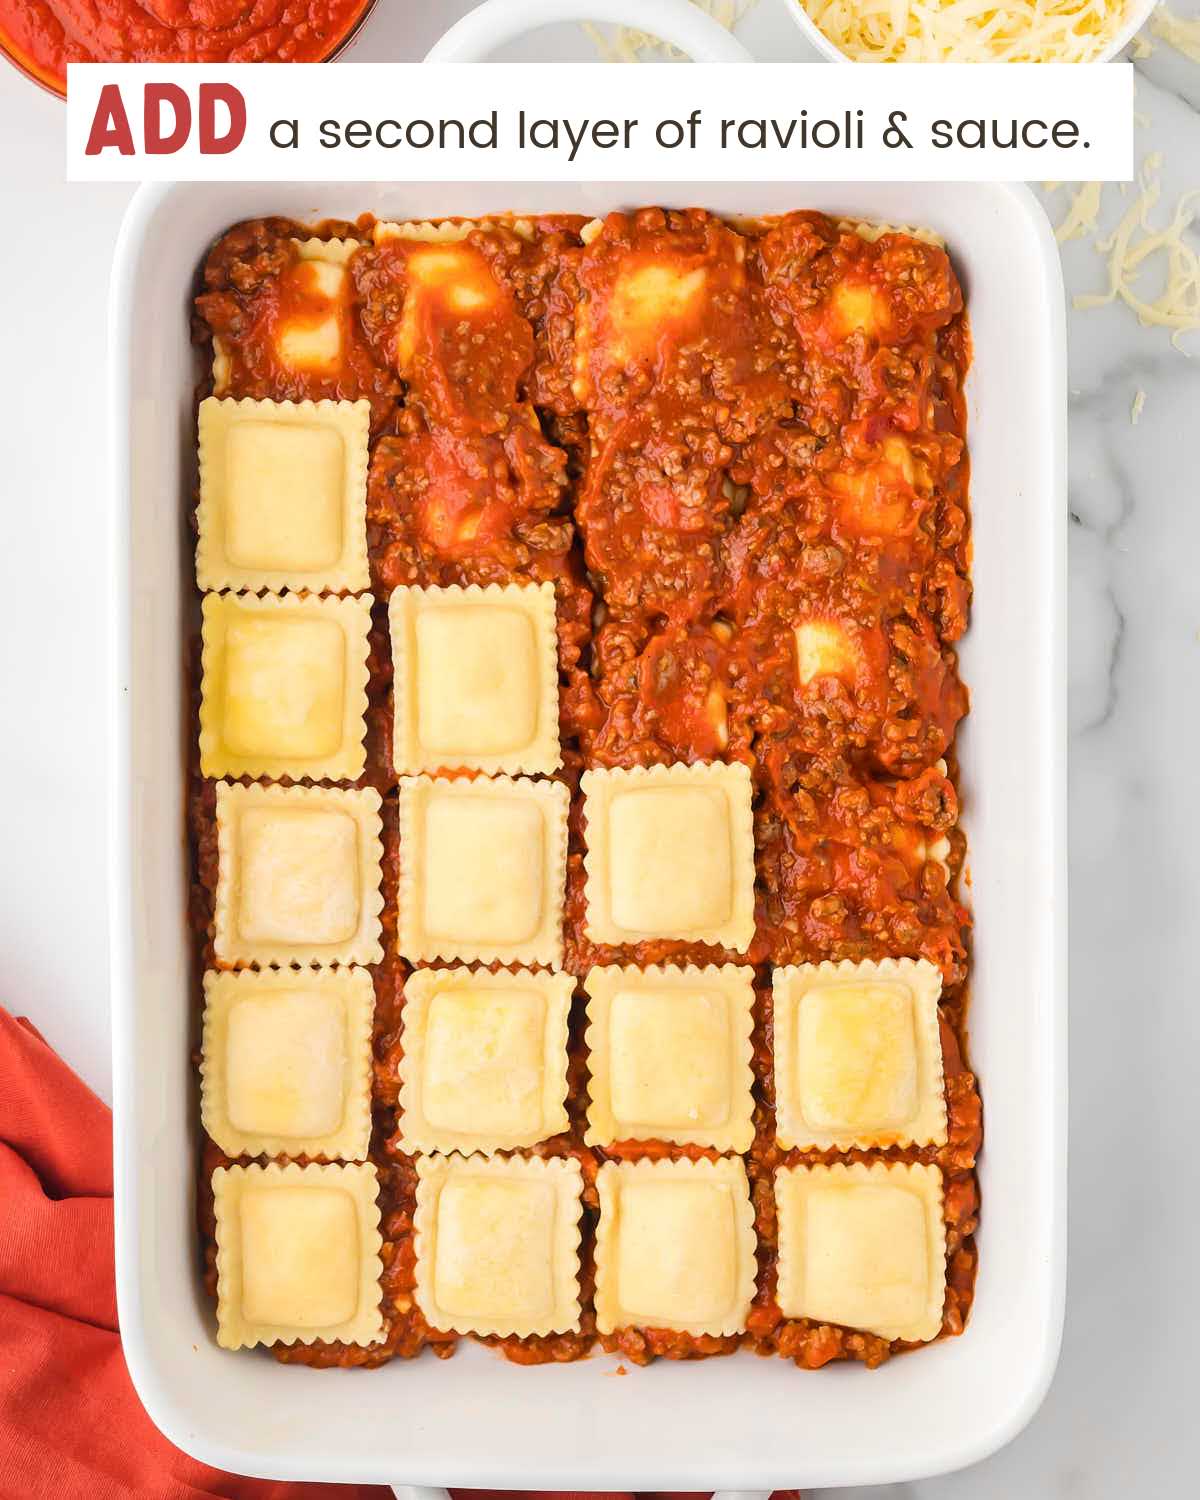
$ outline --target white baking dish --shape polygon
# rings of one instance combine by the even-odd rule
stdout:
[[[125,1357],[153,1420],[180,1447],[219,1467],[271,1477],[537,1488],[702,1489],[883,1483],[944,1471],[977,1460],[1016,1434],[1039,1405],[1053,1373],[1060,1338],[1065,1272],[1065,397],[1064,309],[1056,246],[1029,191],[994,185],[510,185],[169,185],[141,189],[129,210],[117,251],[112,293],[112,611],[114,642],[111,871],[117,1283]],[[852,1365],[811,1373],[748,1354],[690,1364],[660,1363],[617,1379],[608,1355],[561,1367],[517,1368],[481,1346],[464,1346],[453,1360],[397,1361],[377,1372],[313,1371],[219,1350],[198,1272],[195,1230],[196,1098],[191,1066],[183,799],[182,633],[192,565],[182,507],[193,432],[188,304],[196,268],[212,238],[236,219],[262,214],[352,217],[365,208],[393,218],[545,208],[594,212],[637,203],[694,204],[734,214],[808,207],[931,226],[945,234],[967,288],[976,353],[969,386],[975,544],[975,618],[961,657],[974,705],[959,742],[976,927],[971,1052],[983,1084],[986,1122],[978,1293],[967,1334],[870,1371]]]

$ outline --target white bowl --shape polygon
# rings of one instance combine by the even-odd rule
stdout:
[[[782,4],[811,47],[826,60],[841,63],[855,62],[828,38],[811,18],[802,0],[781,0]],[[1129,13],[1125,23],[1102,53],[1092,61],[1096,63],[1108,62],[1119,56],[1134,37],[1148,21],[1158,0],[1128,0]]]
[[[628,26],[650,33],[682,49],[694,62],[754,62],[752,54],[725,29],[686,0],[486,0],[449,29],[424,58],[428,62],[473,62],[482,61],[499,47],[532,30],[555,23],[587,21]]]

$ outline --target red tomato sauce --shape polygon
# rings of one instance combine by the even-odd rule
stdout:
[[[132,0],[0,0],[0,44],[26,73],[55,93],[65,94],[68,62],[320,62],[330,57],[349,36],[373,0],[149,0],[141,5]]]

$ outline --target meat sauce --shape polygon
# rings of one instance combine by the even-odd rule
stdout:
[[[970,346],[960,290],[945,251],[904,232],[868,235],[810,212],[734,228],[702,212],[647,209],[593,226],[566,215],[397,238],[369,219],[311,229],[273,218],[235,226],[210,251],[196,303],[195,340],[222,355],[217,393],[278,399],[367,398],[373,414],[367,537],[375,602],[365,783],[385,794],[384,953],[395,954],[397,867],[386,600],[394,586],[553,581],[557,593],[563,771],[572,794],[564,967],[580,979],[594,963],[748,962],[756,966],[754,1143],[747,1157],[759,1244],[759,1284],[745,1335],[718,1339],[641,1327],[598,1338],[591,1304],[597,1170],[605,1159],[713,1155],[704,1149],[631,1141],[603,1150],[583,1146],[587,1078],[582,992],[572,1011],[568,1132],[533,1149],[579,1160],[584,1180],[581,1331],[542,1338],[486,1339],[517,1363],[575,1360],[599,1344],[630,1362],[718,1355],[746,1346],[813,1369],[837,1358],[875,1365],[906,1346],[845,1328],[783,1318],[776,1300],[775,1169],[824,1157],[775,1144],[770,965],[845,959],[922,956],[940,968],[949,1137],[944,1147],[889,1149],[887,1159],[936,1163],[944,1173],[948,1281],[942,1335],[962,1331],[974,1291],[981,1101],[965,1057],[970,916],[956,894],[965,847],[958,829],[953,734],[968,705],[955,660],[970,601],[964,380]],[[584,934],[582,769],[720,759],[744,761],[753,777],[757,871],[755,936],[749,954],[667,940],[610,948]],[[376,969],[373,1161],[380,1175],[385,1336],[381,1345],[299,1344],[272,1350],[285,1363],[373,1365],[429,1347],[446,1357],[458,1338],[428,1328],[413,1300],[414,1162],[396,1145],[405,963],[392,956]],[[281,329],[331,312],[307,303],[302,243],[312,235],[357,239],[336,304],[338,358],[316,374],[280,358]],[[214,790],[191,770],[192,914],[199,970],[208,964],[216,867]],[[200,1168],[200,1234],[210,1288],[215,1287],[210,1171],[225,1159],[207,1142]]]

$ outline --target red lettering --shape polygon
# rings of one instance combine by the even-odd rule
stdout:
[[[136,154],[130,126],[118,84],[102,85],[84,154],[93,157],[109,147],[115,147],[122,155],[131,156]]]
[[[157,84],[145,84],[144,99],[144,151],[149,155],[172,154],[180,149],[187,140],[191,126],[191,105],[186,93],[179,85],[169,83]],[[164,103],[170,106],[174,120],[173,127],[167,135],[162,132],[161,108]]]
[[[233,85],[222,83],[202,83],[199,87],[199,150],[202,155],[229,154],[240,144],[245,134],[247,117],[244,97]],[[216,106],[219,102],[224,104],[229,114],[229,126],[224,134],[218,136],[216,128]]]

